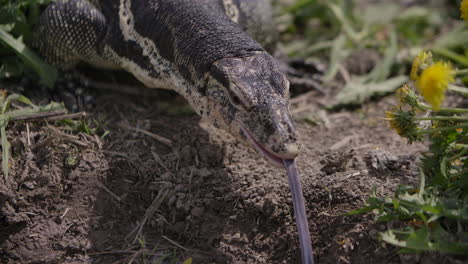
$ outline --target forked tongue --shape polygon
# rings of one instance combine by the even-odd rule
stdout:
[[[296,167],[295,160],[282,160],[287,172],[289,185],[291,190],[293,201],[294,214],[296,219],[296,224],[300,242],[302,261],[303,264],[314,264],[310,235],[305,207],[305,203],[302,191],[302,187],[300,181],[300,177]]]

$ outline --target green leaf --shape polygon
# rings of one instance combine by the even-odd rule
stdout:
[[[346,39],[345,35],[344,34],[340,34],[333,42],[333,43],[330,56],[330,65],[328,70],[324,77],[324,82],[328,82],[332,80],[338,72],[340,64],[348,55],[349,52],[345,49]]]
[[[365,83],[366,79],[363,77],[359,78],[357,77],[352,80],[340,91],[336,97],[336,103],[334,107],[341,105],[355,105],[362,104],[366,100],[373,96],[378,95],[389,93],[394,91],[402,85],[409,79],[405,76],[397,76],[381,82],[377,83]]]
[[[365,22],[369,25],[382,24],[392,23],[392,20],[401,13],[401,5],[395,2],[389,1],[383,1],[381,2],[375,3],[371,5],[368,5],[365,9],[361,11],[362,15],[361,16]],[[386,12],[382,12],[383,9]]]
[[[393,28],[390,32],[390,43],[381,62],[379,63],[369,75],[369,82],[373,83],[374,82],[382,82],[386,80],[390,75],[392,66],[393,66],[398,51],[397,42],[397,36],[396,32]]]
[[[458,54],[458,53],[451,50],[447,48],[443,47],[436,47],[438,48],[433,48],[432,51],[436,54],[443,56],[460,64],[466,67],[468,67],[468,57],[463,55]]]
[[[437,32],[442,25],[443,21],[438,10],[433,9],[420,5],[415,6],[403,9],[396,19],[396,26],[399,34],[401,38],[415,46],[422,46],[426,45],[426,41],[428,37],[433,37]]]
[[[424,226],[416,230],[409,228],[409,232],[405,232],[394,230],[389,230],[380,234],[383,241],[391,244],[418,252],[421,251],[439,251],[444,253],[464,255],[468,255],[468,243],[462,241],[452,240],[447,240],[451,236],[439,225],[431,228]]]
[[[1,138],[2,154],[2,166],[4,177],[6,183],[8,181],[9,171],[9,164],[10,148],[10,144],[7,139],[6,132],[6,127],[9,121],[5,120],[0,120],[0,134]]]
[[[400,247],[406,247],[406,242],[401,240],[397,239],[396,235],[393,230],[388,230],[388,231],[381,233],[381,239],[386,242]]]
[[[422,169],[420,167],[420,182],[418,196],[421,202],[423,200],[423,196],[425,189],[425,175]]]
[[[361,214],[373,211],[375,209],[379,207],[369,206],[365,206],[367,207],[364,207],[351,211],[345,214],[348,215],[354,215]]]
[[[14,37],[4,30],[0,28],[0,41],[2,41],[16,52],[19,57],[28,65],[32,67],[40,76],[42,80],[47,86],[52,87],[57,79],[57,72],[55,68],[44,62],[31,50],[25,46],[23,42],[15,39]]]
[[[442,35],[438,38],[432,43],[432,49],[451,49],[460,46],[467,46],[468,44],[468,28],[467,28],[465,23],[464,22],[460,22],[454,29]]]

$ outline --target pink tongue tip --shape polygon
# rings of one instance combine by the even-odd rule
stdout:
[[[294,213],[296,220],[296,224],[298,232],[300,242],[302,261],[303,264],[313,264],[314,262],[309,229],[307,216],[305,208],[305,203],[302,191],[302,187],[300,181],[300,177],[298,173],[294,159],[282,160],[287,172],[289,185],[290,187],[293,201]]]

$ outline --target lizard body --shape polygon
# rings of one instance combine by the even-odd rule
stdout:
[[[241,141],[248,143],[273,165],[287,168],[301,245],[303,263],[314,264],[303,197],[294,159],[299,153],[298,136],[289,112],[289,82],[279,69],[278,63],[267,51],[274,47],[274,28],[269,0],[58,0],[47,8],[41,16],[36,32],[35,46],[52,64],[65,68],[70,68],[81,62],[104,68],[115,68],[127,70],[148,87],[171,89],[182,95],[199,115],[208,120],[214,125],[229,132]]]
[[[65,68],[70,68],[81,62],[104,68],[119,68],[130,72],[147,87],[170,89],[182,95],[199,115],[209,120],[213,125],[225,129],[243,142],[248,142],[264,157],[274,165],[282,167],[284,159],[294,159],[299,153],[298,137],[289,112],[289,82],[279,69],[277,61],[265,50],[274,48],[275,36],[271,8],[268,0],[57,0],[44,11],[37,28],[34,46],[53,64]]]

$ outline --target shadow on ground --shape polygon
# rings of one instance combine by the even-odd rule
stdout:
[[[24,123],[17,123],[8,129],[13,156],[9,181],[0,188],[1,216],[0,221],[1,263],[152,263],[157,260],[163,263],[172,263],[191,257],[198,263],[300,263],[290,195],[284,171],[270,166],[253,151],[223,132],[205,125],[194,115],[173,115],[170,109],[161,107],[157,98],[141,98],[110,93],[98,96],[93,111],[96,119],[105,121],[111,133],[105,138],[84,134],[73,135],[63,130],[62,124],[38,122],[29,124],[29,134]],[[422,146],[410,146],[387,128],[379,118],[381,109],[388,108],[393,99],[388,98],[380,102],[369,104],[359,111],[330,113],[326,125],[311,125],[299,118],[297,122],[304,146],[298,164],[302,176],[314,247],[319,263],[401,263],[395,249],[383,247],[376,238],[382,226],[370,224],[369,216],[347,216],[343,214],[361,205],[375,185],[379,194],[388,194],[399,184],[415,181],[410,171]],[[173,107],[187,107],[180,99],[172,99]],[[155,140],[155,135],[168,139],[173,143]],[[170,93],[163,96],[176,96]]]

